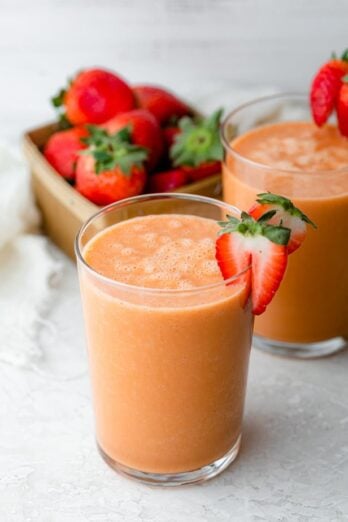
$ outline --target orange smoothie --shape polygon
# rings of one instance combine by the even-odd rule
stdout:
[[[227,287],[224,283],[215,259],[215,243],[218,226],[215,220],[191,215],[164,214],[137,217],[115,224],[96,234],[85,246],[82,257],[93,270],[79,270],[89,352],[98,443],[103,452],[114,462],[133,469],[153,473],[174,473],[196,470],[221,458],[238,442],[240,437],[252,330],[252,317],[249,304],[245,305],[246,290],[241,282]]]
[[[307,237],[297,254],[289,257],[287,272],[280,288],[266,312],[255,321],[255,333],[268,339],[292,343],[306,343],[322,341],[337,337],[348,338],[348,140],[342,137],[335,126],[328,125],[320,129],[310,122],[300,121],[288,121],[257,127],[241,135],[231,142],[230,146],[236,154],[231,151],[227,152],[223,175],[224,200],[241,208],[250,208],[257,193],[269,191],[289,197],[318,226],[317,231],[309,227]]]

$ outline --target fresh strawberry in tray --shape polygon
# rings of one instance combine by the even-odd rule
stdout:
[[[155,173],[150,176],[148,182],[147,191],[151,193],[164,192],[169,192],[177,189],[187,184],[188,182],[188,176],[186,172],[179,168],[180,169],[174,169],[162,172]]]
[[[173,144],[170,149],[170,156],[174,166],[182,168],[188,175],[190,181],[196,181],[217,173],[221,171],[221,161],[223,158],[223,149],[220,138],[220,123],[222,110],[217,110],[211,117],[194,119],[189,117],[184,117],[180,119],[178,125],[180,132],[175,135]]]
[[[130,131],[127,127],[114,134],[110,134],[105,130],[95,126],[88,126],[90,136],[84,140],[88,146],[87,150],[82,151],[77,163],[76,174],[76,187],[79,192],[91,201],[99,205],[106,205],[121,199],[137,195],[141,193],[145,185],[146,175],[144,164],[148,156],[148,152],[145,148],[132,144]]]
[[[291,201],[274,194],[269,193],[267,198],[272,199],[273,208],[261,208],[263,202],[254,208],[254,216],[245,212],[241,212],[241,219],[231,216],[227,216],[227,220],[219,223],[222,228],[216,243],[216,258],[223,277],[228,280],[240,274],[236,281],[246,283],[247,291],[251,293],[252,310],[255,315],[262,314],[273,298],[281,282],[286,270],[288,254],[296,249],[299,245],[294,246],[294,239],[297,233],[298,219],[302,222],[304,214],[297,208],[294,214],[295,208]],[[288,214],[283,205],[283,200],[287,201],[293,214]],[[314,225],[307,217],[304,225],[310,224]],[[271,224],[278,213],[277,224]],[[232,285],[236,282],[232,279],[228,284]],[[282,216],[288,225],[284,226]]]
[[[75,178],[75,170],[80,151],[87,147],[83,142],[82,139],[88,137],[88,132],[86,128],[82,126],[66,130],[55,132],[48,140],[44,148],[44,155],[47,160],[54,168],[57,172],[69,181],[73,181]]]
[[[152,113],[159,123],[160,125],[164,125],[174,118],[179,118],[183,116],[192,114],[192,109],[185,103],[169,91],[161,87],[149,85],[139,85],[133,87],[133,91],[136,101],[138,107],[147,110]]]
[[[312,115],[315,122],[319,127],[326,123],[334,109],[337,101],[342,82],[342,78],[348,74],[348,48],[340,59],[334,58],[329,61],[322,66],[314,78],[312,82],[310,94],[310,102],[312,111]]]
[[[167,148],[168,150],[174,144],[175,138],[181,131],[177,124],[176,125],[172,125],[166,126],[163,130],[164,141]]]
[[[275,211],[274,215],[268,220],[268,223],[274,225],[281,225],[290,229],[291,233],[288,245],[287,246],[289,254],[298,249],[306,237],[307,229],[308,224],[316,228],[316,226],[301,210],[294,206],[291,200],[282,196],[277,195],[270,193],[262,193],[257,195],[257,199],[255,205],[249,210],[249,214],[255,219],[257,220],[271,211]]]
[[[123,79],[109,71],[101,69],[87,69],[77,74],[66,89],[62,89],[52,100],[53,105],[57,108],[61,107],[65,109],[65,116],[71,124],[77,125],[86,123],[95,124],[103,123],[110,119],[120,112],[124,112],[133,109],[135,105],[135,101],[133,93],[131,89]]]
[[[116,116],[104,124],[102,125],[108,132],[112,134],[120,130],[126,126],[131,129],[131,135],[132,143],[146,148],[149,152],[147,167],[149,170],[153,170],[157,165],[163,153],[163,138],[161,129],[156,119],[148,110],[137,109],[120,114]]]

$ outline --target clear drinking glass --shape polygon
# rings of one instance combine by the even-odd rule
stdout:
[[[301,248],[293,255],[289,256],[287,272],[280,288],[266,312],[255,320],[254,343],[256,347],[275,354],[307,358],[331,354],[347,345],[348,331],[348,165],[335,170],[311,170],[309,156],[304,155],[302,159],[310,165],[306,170],[290,170],[285,163],[284,168],[275,168],[249,159],[234,149],[239,138],[247,139],[246,133],[258,127],[281,122],[312,121],[307,94],[281,94],[258,99],[245,104],[230,113],[223,122],[222,137],[225,150],[223,173],[224,200],[241,208],[249,209],[258,193],[269,191],[288,197],[317,224],[317,231],[309,227],[307,236]],[[330,121],[335,124],[334,116]],[[294,144],[288,143],[289,148]]]
[[[183,214],[203,217],[218,221],[227,214],[240,215],[236,208],[209,198],[183,194],[158,194],[140,196],[119,202],[102,209],[85,223],[76,238],[76,249],[87,339],[96,423],[97,444],[102,457],[112,468],[130,477],[150,484],[177,485],[203,481],[216,475],[226,468],[237,456],[240,444],[248,365],[252,335],[253,319],[242,273],[229,280],[187,290],[168,290],[138,287],[109,279],[96,272],[84,259],[84,249],[90,240],[109,226],[140,216],[163,214]]]

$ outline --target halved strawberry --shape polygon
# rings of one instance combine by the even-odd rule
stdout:
[[[314,78],[312,82],[310,94],[310,102],[312,111],[312,115],[315,122],[319,127],[325,124],[335,107],[341,84],[342,77],[348,73],[348,50],[346,50],[340,59],[334,58],[322,66]]]
[[[342,80],[342,84],[338,95],[337,108],[336,106],[337,114],[338,124],[340,132],[343,136],[348,137],[348,74]]]
[[[257,220],[271,211],[275,211],[273,216],[268,219],[268,223],[275,225],[281,225],[291,230],[290,240],[287,246],[289,255],[290,254],[299,248],[306,236],[308,224],[316,228],[316,226],[301,210],[294,206],[290,199],[271,193],[262,193],[257,195],[257,201],[249,211],[249,213],[253,218]]]
[[[216,258],[224,279],[228,279],[246,269],[246,273],[242,276],[251,287],[252,310],[255,315],[263,313],[275,294],[284,275],[287,264],[287,246],[290,236],[290,230],[282,226],[268,225],[267,220],[274,215],[274,210],[267,215],[261,217],[258,222],[246,212],[242,212],[241,220],[227,215],[228,221],[219,223],[222,228],[221,234],[216,243]]]

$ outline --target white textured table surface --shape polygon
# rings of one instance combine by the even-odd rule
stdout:
[[[348,352],[330,358],[304,362],[282,359],[252,351],[243,443],[239,458],[225,473],[205,485],[166,490],[139,485],[117,475],[104,464],[95,450],[82,321],[75,268],[67,260],[63,276],[56,293],[55,304],[49,318],[53,328],[42,330],[41,340],[47,355],[40,367],[42,375],[1,365],[0,396],[0,522],[102,522],[106,521],[147,522],[297,521],[306,522],[318,521],[335,522],[348,520],[348,415],[347,392]]]
[[[331,358],[305,362],[279,359],[252,351],[243,442],[239,458],[223,475],[204,485],[168,490],[154,489],[133,483],[113,473],[100,459],[95,448],[82,322],[75,267],[61,255],[65,269],[61,281],[57,286],[54,305],[39,339],[46,355],[37,373],[0,364],[0,522],[255,522],[259,521],[340,522],[348,519],[348,351]],[[238,0],[162,0],[158,3],[147,0],[44,0],[0,0],[0,58],[2,70],[0,88],[1,137],[15,142],[23,129],[40,123],[52,115],[46,101],[67,76],[82,65],[101,64],[121,70],[131,81],[147,80],[167,83],[187,94],[196,86],[218,94],[219,88],[239,84],[278,84],[284,88],[303,88],[308,82],[312,70],[332,48],[340,51],[346,44],[348,5],[344,0],[317,0],[316,4],[297,0],[276,1]]]

